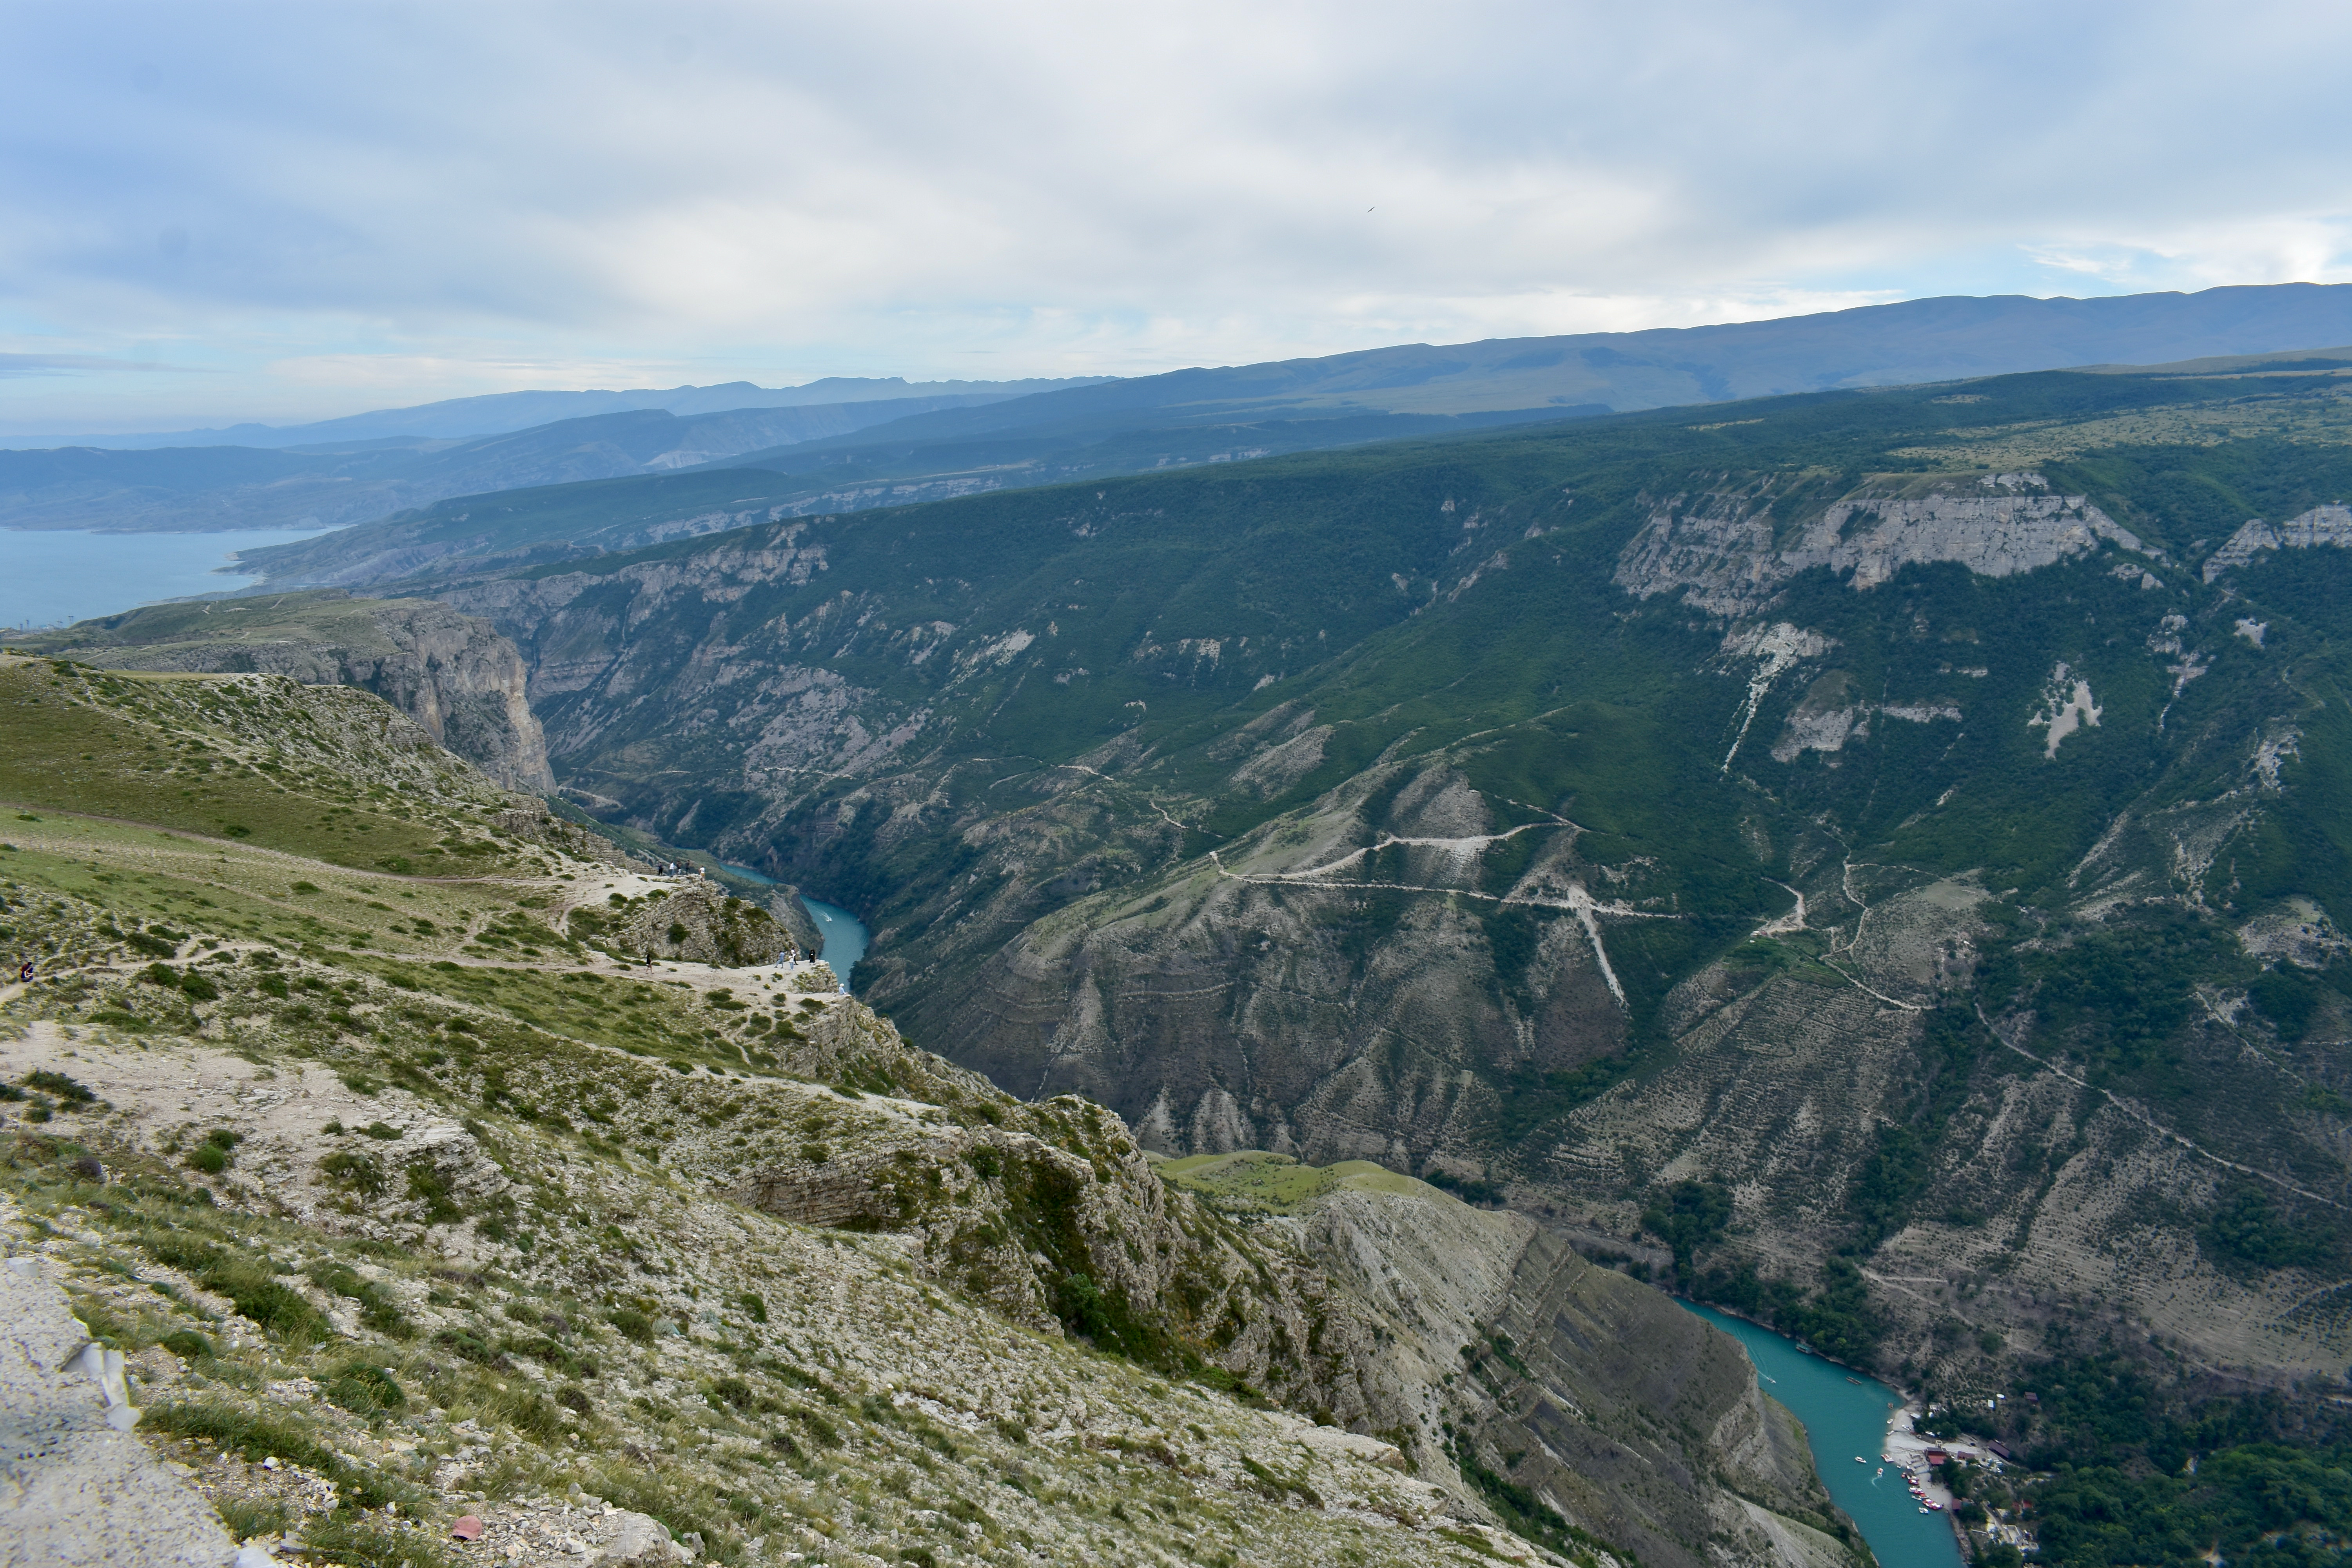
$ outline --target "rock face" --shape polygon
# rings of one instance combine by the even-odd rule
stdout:
[[[941,1049],[1000,1082],[1087,1094],[1130,1115],[1147,1146],[1176,1155],[1259,1147],[1318,1162],[1364,1158],[1411,1170],[1432,1150],[1475,1142],[1500,1109],[1493,1082],[1513,1072],[1570,1071],[1621,1049],[1628,1026],[1609,964],[1606,929],[1663,891],[1622,869],[1614,881],[1580,854],[1577,825],[1557,820],[1511,828],[1449,765],[1423,763],[1369,770],[1275,832],[1254,834],[1137,894],[1107,895],[1037,925],[989,960],[968,990],[925,1011],[942,1021]],[[1435,953],[1481,954],[1490,947],[1487,912],[1527,914],[1533,948],[1523,990],[1501,994],[1476,963],[1431,962]],[[1389,928],[1373,952],[1351,951],[1348,923],[1370,910]],[[1485,877],[1489,851],[1522,853],[1518,874],[1490,890]]]
[[[2339,504],[2314,508],[2273,528],[2258,519],[2249,521],[2207,559],[2202,568],[2202,579],[2210,584],[2231,569],[2247,564],[2261,552],[2331,546],[2352,546],[2352,510]]]
[[[111,1378],[93,1379],[81,1366],[91,1338],[37,1253],[19,1253],[0,1267],[0,1439],[6,1460],[0,1468],[0,1560],[14,1564],[98,1565],[133,1563],[188,1568],[226,1568],[237,1555],[236,1545],[203,1498],[162,1467],[131,1430],[137,1412],[127,1401],[117,1353]],[[13,1233],[19,1216],[15,1205],[0,1198],[0,1226]]]
[[[2143,542],[2083,496],[2052,496],[2039,474],[2003,474],[1965,487],[1949,481],[1924,495],[1843,496],[1808,518],[1809,507],[1786,505],[1769,484],[1744,491],[1678,495],[1661,502],[1619,558],[1613,581],[1642,599],[1680,589],[1682,602],[1715,616],[1752,615],[1769,604],[1789,580],[1808,570],[1825,567],[1857,591],[1876,587],[1909,564],[1951,562],[1986,578],[2006,577],[2093,552],[2105,541],[2138,552]]]
[[[1527,1486],[1560,1517],[1651,1562],[1693,1568],[1710,1563],[1850,1564],[1853,1531],[1820,1488],[1797,1423],[1761,1393],[1738,1344],[1643,1286],[1589,1263],[1521,1215],[1480,1211],[1423,1184],[1364,1163],[1319,1171],[1250,1153],[1160,1181],[1118,1121],[1072,1096],[1030,1107],[1004,1126],[950,1130],[855,1157],[761,1173],[737,1191],[741,1201],[801,1223],[911,1233],[938,1277],[1050,1333],[1071,1322],[1073,1279],[1099,1292],[1101,1339],[1147,1355],[1152,1336],[1170,1333],[1290,1407],[1395,1446],[1374,1462]],[[1284,1195],[1267,1205],[1243,1195],[1266,1172]]]
[[[1442,1386],[1437,1425],[1453,1428],[1453,1459],[1528,1487],[1593,1533],[1634,1548],[1645,1562],[1851,1565],[1857,1539],[1816,1478],[1801,1428],[1786,1409],[1762,1394],[1744,1351],[1693,1314],[1657,1310],[1657,1293],[1581,1258],[1560,1239],[1517,1215],[1475,1211],[1425,1186],[1390,1179],[1345,1186],[1307,1205],[1292,1224],[1304,1252],[1376,1312],[1382,1331],[1373,1359],[1388,1387],[1400,1394]]]
[[[28,641],[26,645],[104,668],[168,671],[279,674],[310,685],[345,685],[371,691],[413,719],[428,735],[507,788],[540,794],[553,790],[544,735],[529,702],[527,672],[516,648],[487,623],[431,600],[359,601],[331,591],[194,605],[159,605],[85,623]]]
[[[586,909],[573,910],[569,924],[572,934],[590,940],[612,952],[646,958],[657,957],[729,968],[767,965],[796,959],[803,950],[800,940],[765,908],[739,898],[707,879],[687,879],[670,891],[656,893],[599,911]]]

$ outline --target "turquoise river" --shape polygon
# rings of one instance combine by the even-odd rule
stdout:
[[[1815,1463],[1835,1502],[1854,1521],[1883,1568],[1958,1568],[1962,1559],[1947,1514],[1923,1514],[1907,1492],[1902,1471],[1881,1460],[1889,1418],[1903,1402],[1888,1386],[1797,1348],[1791,1340],[1739,1319],[1685,1302],[1681,1305],[1739,1340],[1754,1363],[1765,1392],[1790,1408],[1806,1426]]]

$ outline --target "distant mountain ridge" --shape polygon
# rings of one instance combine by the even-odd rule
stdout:
[[[628,539],[582,540],[578,496],[499,505],[497,549],[539,542],[530,514],[544,501],[564,514],[558,535],[587,549],[625,547],[668,536],[722,503],[761,500],[774,516],[812,515],[1444,432],[1449,424],[1520,424],[1756,396],[1910,384],[2068,367],[2154,364],[2352,344],[2352,285],[2297,284],[2094,299],[1940,298],[1757,322],[1436,345],[1411,344],[1314,358],[1077,382],[938,383],[838,378],[772,392],[745,383],[661,392],[513,393],[390,410],[253,437],[254,445],[123,452],[123,438],[79,453],[0,451],[0,526],[196,531],[242,527],[362,525],[414,532],[412,510],[457,499],[596,480],[620,487],[590,509],[632,519]],[[308,560],[300,581],[359,584],[351,565],[412,560],[405,540],[389,549],[349,541],[330,547],[337,564]],[[671,516],[664,474],[712,469],[763,469],[782,477],[669,488],[692,509]],[[508,426],[456,451],[433,431]],[[459,503],[462,521],[486,510]]]
[[[1747,322],[1389,347],[1273,362],[1177,370],[1155,375],[909,384],[902,378],[832,377],[774,390],[746,382],[663,389],[513,392],[457,398],[283,427],[254,424],[180,432],[0,438],[0,449],[226,445],[275,447],[401,437],[463,439],[606,413],[660,408],[676,416],[912,397],[1039,398],[1016,422],[1059,419],[1077,411],[1165,409],[1205,402],[1277,401],[1297,407],[1340,405],[1391,412],[1453,414],[1604,402],[1616,411],[1847,387],[1900,384],[2106,363],[2150,364],[2352,342],[2352,284],[2294,283],[2089,298],[1947,296]]]
[[[361,522],[454,496],[648,474],[695,467],[755,448],[843,436],[866,425],[985,398],[968,394],[677,415],[656,408],[598,414],[463,441],[364,440],[276,449],[233,446],[124,450],[84,447],[0,453],[0,523],[19,528],[194,531],[241,527],[333,527]]]
[[[992,410],[930,416],[922,429],[966,434],[1109,410],[1167,412],[1201,405],[1299,411],[1343,406],[1392,413],[1455,414],[1600,403],[1620,412],[1795,393],[1928,383],[2034,371],[2117,364],[2150,365],[2211,357],[2267,353],[2352,342],[2352,286],[2299,283],[2087,299],[1948,296],[1761,321],[1433,345],[1416,344],[1238,366],[1190,369],[1040,394]]]
[[[1032,378],[1005,382],[958,381],[914,384],[897,378],[826,377],[798,386],[769,389],[746,382],[660,389],[511,392],[456,398],[290,426],[246,423],[226,427],[152,433],[0,437],[0,449],[33,450],[75,447],[127,449],[226,445],[273,448],[401,438],[443,440],[509,433],[560,421],[614,413],[657,410],[682,416],[751,409],[795,407],[912,398],[1005,398],[1085,384],[1090,378]]]

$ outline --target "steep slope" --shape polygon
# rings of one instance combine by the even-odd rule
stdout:
[[[259,676],[138,677],[23,659],[0,668],[16,817],[1,857],[10,942],[36,964],[35,983],[0,990],[12,1245],[32,1249],[98,1337],[131,1358],[145,1419],[241,1536],[291,1534],[349,1563],[436,1562],[439,1522],[470,1508],[509,1562],[568,1562],[655,1524],[719,1562],[918,1551],[936,1561],[1575,1561],[1806,1565],[1856,1561],[1787,1429],[1729,1346],[1651,1291],[1545,1253],[1524,1221],[1497,1219],[1401,1177],[1318,1194],[1302,1232],[1164,1184],[1118,1117],[1072,1097],[1028,1106],[906,1043],[814,964],[648,958],[621,933],[707,893],[693,879],[656,879],[515,837],[455,878],[422,878],[341,847],[402,824],[461,837],[505,796],[427,744],[352,740],[412,733],[371,697]],[[1527,1402],[1490,1377],[1456,1391],[1443,1375],[1506,1331],[1530,1356],[1529,1392],[1550,1388],[1552,1437],[1601,1450],[1650,1394],[1658,1355],[1691,1361],[1643,1442],[1696,1489],[1664,1513],[1620,1481],[1523,1465],[1511,1425]],[[185,811],[232,810],[256,826],[226,839],[57,810],[63,780],[90,795],[167,720],[276,771],[236,773]],[[1394,1290],[1444,1232],[1483,1239],[1483,1270],[1510,1286],[1433,1310]],[[1571,1338],[1504,1314],[1538,1288],[1581,1310]],[[398,804],[344,826],[369,772],[404,779]]]
[[[2348,1273],[2339,1092],[2347,829],[2338,789],[2342,499],[2352,491],[2342,363],[2326,358],[2154,374],[2059,374],[1665,414],[777,525],[449,588],[523,648],[558,770],[645,826],[831,891],[877,929],[859,987],[926,1044],[1024,1095],[1084,1092],[1129,1117],[1146,1146],[1178,1154],[1255,1147],[1490,1181],[1606,1249],[1674,1238],[1683,1281],[1894,1372],[1969,1384],[2111,1330],[2260,1380],[2341,1368],[2352,1340],[2330,1304]]]
[[[1592,1533],[1633,1546],[1645,1562],[1716,1559],[1841,1563],[1851,1560],[1856,1538],[1814,1477],[1801,1430],[1786,1410],[1761,1395],[1746,1356],[1692,1315],[1657,1313],[1653,1292],[1585,1260],[1521,1215],[1474,1209],[1425,1184],[1362,1162],[1316,1170],[1275,1154],[1196,1156],[1162,1167],[1171,1180],[1238,1218],[1287,1235],[1349,1292],[1381,1314],[1381,1369],[1395,1386],[1435,1391],[1439,1411],[1420,1424],[1482,1496],[1522,1530],[1542,1538],[1545,1521],[1523,1501],[1528,1494],[1557,1500]],[[1551,1544],[1564,1547],[1577,1537],[1557,1531]]]
[[[330,591],[237,602],[152,606],[19,639],[21,650],[71,654],[76,661],[100,668],[163,671],[263,673],[288,676],[307,685],[339,684],[371,691],[403,711],[434,739],[509,789],[551,791],[543,731],[529,706],[525,672],[515,648],[485,623],[429,601],[367,601]]]

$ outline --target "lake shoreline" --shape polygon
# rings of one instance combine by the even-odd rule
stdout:
[[[1801,1425],[1816,1471],[1832,1501],[1853,1524],[1878,1561],[1894,1568],[1957,1568],[1967,1562],[1966,1548],[1948,1510],[1924,1510],[1909,1491],[1916,1476],[1894,1458],[1897,1426],[1920,1407],[1917,1399],[1862,1369],[1850,1367],[1744,1316],[1672,1295],[1677,1306],[1738,1340],[1759,1380],[1759,1388],[1791,1413]]]
[[[1800,1352],[1851,1374],[1858,1373],[1894,1391],[1902,1402],[1889,1412],[1878,1458],[1908,1469],[1901,1454],[1914,1448],[1922,1458],[1930,1448],[1999,1461],[1979,1445],[1962,1438],[1944,1440],[1917,1436],[1915,1422],[1927,1412],[1921,1397],[1864,1369],[1853,1367],[1797,1341],[1789,1341]],[[1969,1550],[1965,1529],[1953,1510],[1957,1499],[1930,1477],[1927,1489],[1942,1506],[1941,1516],[1948,1523],[1965,1561]],[[1668,1291],[1670,1297],[1684,1307],[1696,1305],[1787,1340],[1788,1336],[1739,1312]]]
[[[12,634],[45,631],[149,605],[268,592],[257,573],[239,570],[234,558],[240,551],[318,537],[325,528],[152,531],[0,528],[0,559],[8,568],[0,577],[0,623]]]

